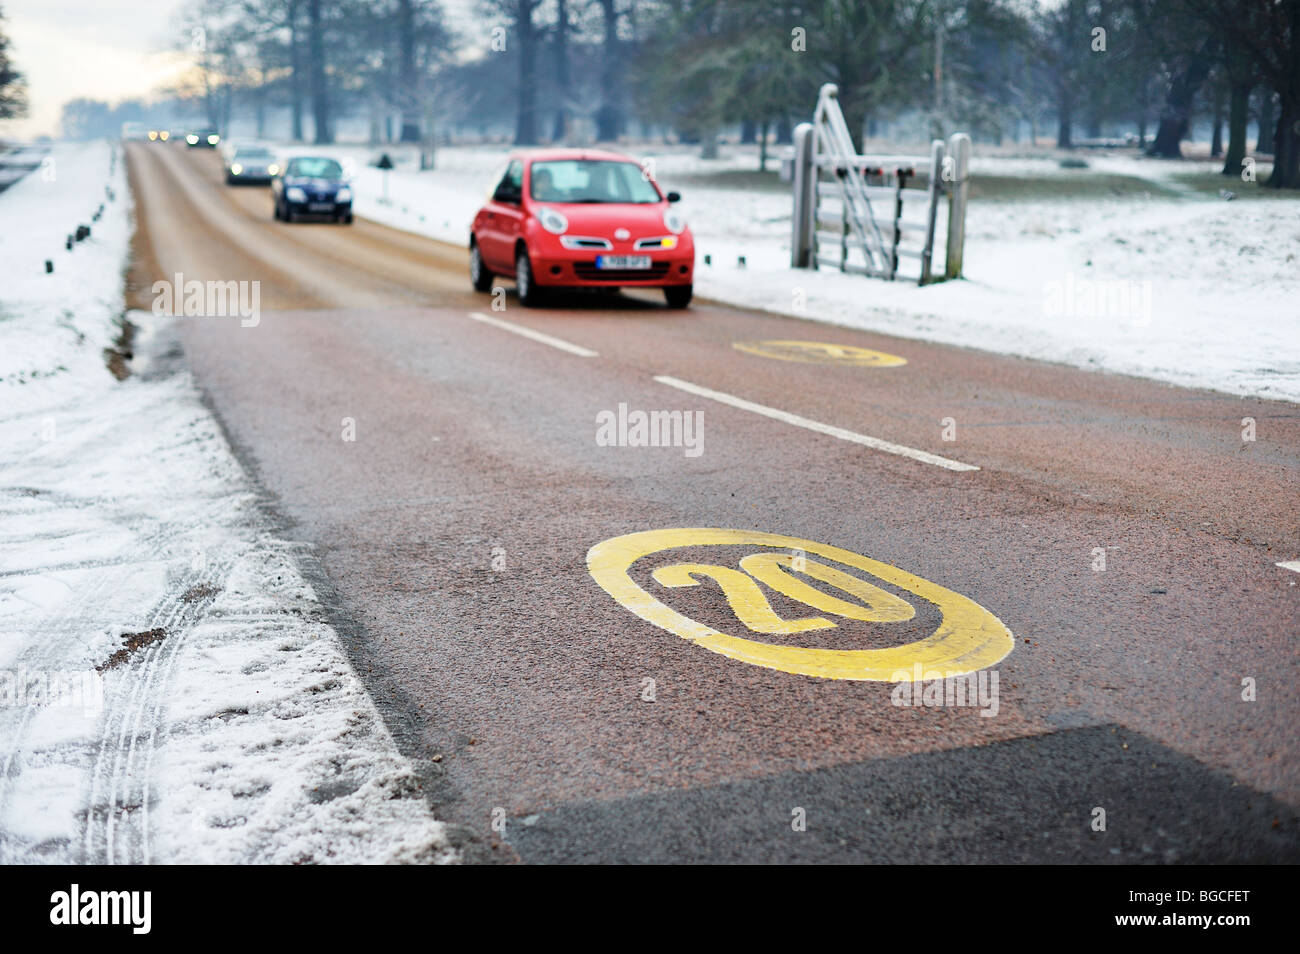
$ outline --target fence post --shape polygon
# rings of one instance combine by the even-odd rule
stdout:
[[[815,130],[812,124],[802,123],[796,126],[793,134],[795,149],[792,180],[793,184],[792,249],[791,265],[795,268],[815,267],[813,260],[813,234],[815,226],[815,209],[817,181],[818,177],[815,165]]]
[[[967,201],[969,163],[971,151],[971,139],[966,133],[956,133],[949,139],[949,152],[952,158],[952,181],[948,184],[949,198],[949,213],[945,278],[949,279],[961,277],[964,242],[964,224]]]
[[[936,138],[932,143],[931,161],[928,186],[927,224],[924,243],[922,251],[919,285],[928,284],[931,280],[931,275],[938,203],[943,191],[941,180],[945,150],[944,141]]]

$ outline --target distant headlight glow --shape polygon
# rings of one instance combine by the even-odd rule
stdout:
[[[279,171],[279,166],[273,163],[268,166],[268,174],[272,176],[278,175]]]
[[[195,134],[187,134],[186,139],[187,143],[193,145],[198,143],[198,136]]]
[[[232,165],[231,170],[232,175],[238,176],[242,173],[243,169],[241,164],[235,163],[237,164]]]
[[[219,143],[220,139],[219,135],[212,134],[207,137],[207,142],[212,145],[215,145]]]
[[[538,210],[538,219],[543,228],[552,234],[561,235],[567,231],[568,225],[567,219],[560,213],[548,207],[543,207]]]

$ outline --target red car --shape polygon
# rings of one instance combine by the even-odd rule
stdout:
[[[489,291],[495,275],[515,278],[520,301],[526,306],[536,305],[549,288],[662,287],[669,307],[682,308],[690,303],[693,287],[694,245],[682,215],[671,206],[681,198],[675,191],[665,194],[632,158],[615,153],[575,149],[546,149],[513,155],[488,202],[476,213],[470,241],[470,275],[476,291]]]

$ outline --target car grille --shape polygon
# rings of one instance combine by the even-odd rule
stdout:
[[[650,269],[598,269],[594,261],[575,262],[573,266],[576,277],[585,280],[620,282],[652,280],[665,277],[669,271],[670,262],[652,262]]]

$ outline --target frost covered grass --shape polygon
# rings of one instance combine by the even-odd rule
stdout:
[[[122,348],[141,348],[157,330],[152,315],[122,316],[123,271],[131,232],[127,184],[107,145],[55,146],[54,177],[28,176],[0,196],[0,546],[0,861],[8,863],[297,863],[450,861],[458,857],[443,826],[428,813],[417,771],[399,752],[300,567],[303,554],[277,534],[186,370],[157,367],[119,381],[108,366],[130,367]],[[88,220],[101,201],[106,213],[70,253],[62,247],[68,224]],[[72,698],[49,691],[67,673],[96,689]],[[141,326],[133,344],[123,334],[129,320]],[[55,272],[45,274],[44,259],[54,256]]]

